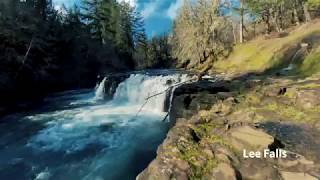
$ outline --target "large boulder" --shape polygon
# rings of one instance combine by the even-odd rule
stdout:
[[[267,148],[274,142],[274,138],[261,130],[255,129],[249,126],[242,126],[244,127],[239,127],[232,130],[231,129],[230,136],[230,141],[234,147],[242,152],[243,149],[254,150],[262,150]]]
[[[105,89],[105,99],[111,99],[116,91],[117,88],[119,84],[127,78],[129,77],[126,75],[122,75],[124,76],[108,76],[106,77],[105,86],[104,85]]]

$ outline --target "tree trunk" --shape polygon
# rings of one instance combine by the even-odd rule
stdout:
[[[311,21],[311,17],[310,13],[308,9],[308,7],[306,3],[304,3],[303,5],[303,9],[306,23],[307,22],[310,22]]]
[[[264,21],[266,25],[266,29],[267,29],[266,33],[269,34],[271,33],[271,29],[270,16],[268,13],[264,18]]]
[[[232,23],[232,29],[234,41],[234,44],[238,43],[237,42],[236,27],[236,24],[234,23]]]
[[[273,9],[270,9],[270,13],[272,16],[271,17],[277,32],[280,32],[281,30],[281,29],[278,22],[279,16],[279,14],[277,10],[274,11]]]
[[[297,2],[295,2],[293,10],[293,16],[295,17],[293,17],[296,24],[296,25],[300,25],[300,22],[298,14],[297,5],[298,7]]]
[[[281,4],[278,10],[279,12],[279,19],[280,31],[282,32],[284,28],[283,19],[283,4]]]
[[[240,21],[239,34],[240,32],[239,36],[240,34],[239,42],[242,43],[243,43],[244,39],[244,32],[243,34],[244,27],[243,29],[244,23],[244,16],[243,1],[245,0],[240,0]]]

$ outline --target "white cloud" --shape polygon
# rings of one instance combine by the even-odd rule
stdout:
[[[118,0],[116,1],[120,3],[121,2],[125,2],[130,4],[130,6],[135,7],[139,6],[138,5],[137,0]]]
[[[171,19],[175,19],[179,10],[183,3],[183,0],[176,0],[176,2],[171,4],[166,13],[167,16]]]
[[[160,7],[164,4],[162,3],[167,3],[163,0],[154,0],[152,1],[147,3],[146,2],[141,11],[142,16],[146,19],[151,18],[149,17],[160,16],[169,17],[170,19],[174,19],[177,15],[179,9],[182,5],[183,4],[183,0],[176,0],[171,2],[169,8],[163,9]]]
[[[144,19],[147,19],[156,15],[160,13],[159,12],[160,10],[158,9],[161,4],[164,1],[162,0],[153,0],[153,1],[146,3],[141,11],[141,14]]]
[[[54,5],[54,9],[56,10],[60,10],[62,8],[61,5]]]

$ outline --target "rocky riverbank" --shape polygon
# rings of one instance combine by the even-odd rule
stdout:
[[[201,81],[191,84],[187,84],[176,89],[171,116],[172,128],[169,132],[166,139],[158,149],[156,158],[151,163],[136,179],[140,180],[155,180],[214,179],[224,180],[241,179],[277,179],[292,180],[296,179],[315,180],[320,178],[320,124],[320,74],[303,79],[298,79],[294,77],[268,76],[261,76],[252,74],[239,77],[225,77],[213,83],[208,81]],[[276,152],[276,148],[286,151],[286,158],[245,158],[244,151],[263,152],[267,149]]]

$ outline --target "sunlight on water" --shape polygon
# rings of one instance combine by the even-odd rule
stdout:
[[[1,133],[1,142],[4,148],[0,149],[0,179],[89,179],[134,179],[137,174],[145,168],[155,155],[156,149],[163,139],[168,129],[167,124],[161,121],[166,114],[164,110],[164,103],[167,96],[165,92],[148,100],[148,103],[144,106],[147,97],[166,91],[171,85],[188,79],[187,75],[148,76],[137,74],[131,76],[119,85],[112,101],[102,103],[105,78],[94,93],[90,92],[71,92],[55,96],[47,99],[47,106],[55,106],[56,110],[52,110],[35,113],[30,113],[26,116],[19,114],[10,117],[14,119],[0,125]],[[136,116],[142,105],[143,109],[140,114]],[[21,172],[18,178],[16,172]]]

